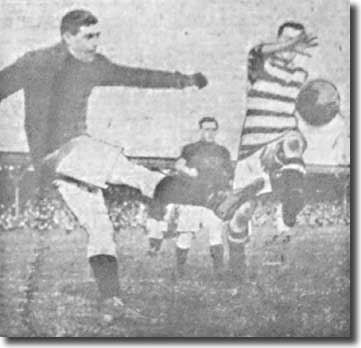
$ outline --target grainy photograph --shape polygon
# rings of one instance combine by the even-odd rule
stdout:
[[[282,0],[86,0],[2,0],[0,4],[0,245],[0,335],[8,338],[95,337],[241,338],[246,337],[308,338],[351,337],[350,266],[350,2],[331,0],[286,1]]]

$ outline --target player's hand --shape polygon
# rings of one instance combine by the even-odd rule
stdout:
[[[197,74],[193,74],[192,77],[193,85],[197,86],[200,90],[208,85],[208,81],[206,77],[201,73],[195,73]]]
[[[186,173],[188,175],[195,178],[196,177],[198,176],[198,172],[196,168],[187,168]]]
[[[316,36],[314,36],[310,34],[308,34],[304,32],[298,38],[294,46],[295,50],[299,51],[303,51],[310,48],[317,47],[318,45],[318,41],[317,43],[318,37]]]

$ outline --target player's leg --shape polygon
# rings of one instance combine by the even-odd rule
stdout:
[[[116,245],[114,239],[114,233],[112,224],[109,218],[108,213],[101,190],[97,189],[90,191],[84,186],[80,186],[75,184],[62,181],[58,181],[58,189],[66,203],[76,216],[81,224],[86,230],[88,234],[88,241],[87,252],[88,260],[93,272],[100,294],[103,299],[109,298],[120,295],[119,290],[118,265],[116,254]]]
[[[148,323],[154,320],[156,320],[143,315],[139,311],[124,304],[121,298],[118,269],[118,262],[116,254],[116,245],[114,239],[114,233],[112,224],[109,218],[102,193],[100,190],[89,192],[86,188],[64,182],[58,182],[59,189],[65,201],[84,227],[88,233],[88,243],[87,254],[89,263],[93,272],[94,277],[100,293],[101,301],[100,313],[104,321],[111,321],[118,317],[125,317],[132,320]]]
[[[223,276],[224,266],[224,258],[223,235],[224,223],[220,218],[216,216],[212,210],[203,207],[202,216],[202,224],[207,230],[209,234],[209,240],[210,254],[212,259],[214,275],[218,278],[220,278]]]
[[[124,155],[120,154],[117,158],[114,164],[109,177],[107,181],[112,184],[123,184],[128,185],[132,187],[138,188],[146,196],[152,198],[157,185],[164,176],[164,175],[158,172],[152,171],[142,166],[133,163],[128,160]]]
[[[151,216],[147,217],[146,228],[148,233],[149,245],[148,255],[152,256],[156,256],[160,250],[164,238],[170,238],[175,236],[177,232],[178,220],[177,222],[178,210],[178,206],[174,204],[168,204],[165,208],[165,213],[162,220],[158,220]]]
[[[147,222],[147,226],[150,248],[149,252],[152,254],[160,249],[163,237],[164,237],[163,232],[171,232],[174,228],[174,220],[176,213],[176,205],[181,204],[183,205],[189,203],[195,193],[192,188],[189,180],[185,180],[177,176],[166,176],[156,186],[154,193],[153,198],[149,203],[149,212]]]
[[[111,146],[95,140],[88,136],[81,136],[70,141],[51,154],[44,160],[43,170],[51,177],[59,175],[75,179],[74,181],[57,180],[58,190],[66,203],[78,219],[80,223],[86,230],[88,234],[88,246],[87,254],[101,297],[107,298],[119,295],[118,272],[113,227],[108,215],[101,189],[95,187],[99,185],[105,187],[105,181],[114,162],[118,155],[119,150]],[[85,184],[78,185],[74,182],[85,182],[92,185],[92,190]]]
[[[251,226],[251,219],[256,206],[255,200],[250,200],[242,205],[236,212],[231,220],[228,224],[228,234],[229,256],[229,269],[231,278],[235,281],[239,281],[243,279],[245,275],[246,269],[246,263],[245,246],[249,239],[250,232]]]
[[[202,207],[193,206],[189,205],[177,205],[178,213],[178,222],[177,231],[179,235],[176,242],[176,267],[178,275],[182,278],[185,274],[185,268],[189,251],[193,237],[193,233],[199,231],[202,214]]]
[[[176,266],[177,274],[180,278],[184,277],[185,273],[185,268],[189,251],[191,246],[192,238],[193,237],[192,232],[186,231],[182,231],[179,235],[176,242]]]
[[[280,163],[280,167],[275,170],[270,172],[270,176],[272,185],[272,189],[280,202],[280,206],[278,208],[278,222],[277,224],[279,232],[288,231],[287,227],[293,227],[296,222],[297,216],[304,206],[304,179],[306,171],[304,162],[302,158],[305,147],[305,141],[302,135],[298,132],[292,132],[280,142],[279,149],[275,155],[277,162]]]
[[[165,232],[168,226],[166,222],[167,221],[152,219],[154,218],[148,218],[146,224],[146,228],[148,233],[149,245],[148,255],[153,256],[155,256],[160,250],[162,243],[164,235],[164,230]]]

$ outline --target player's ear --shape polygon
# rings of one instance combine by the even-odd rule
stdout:
[[[69,32],[67,31],[62,34],[62,38],[65,43],[69,45],[70,44],[71,44],[73,37],[73,35]]]

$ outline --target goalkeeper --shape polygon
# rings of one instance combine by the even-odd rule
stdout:
[[[176,260],[178,275],[183,276],[187,257],[191,244],[193,233],[202,227],[208,230],[209,235],[210,253],[213,260],[213,264],[216,275],[221,275],[223,267],[223,248],[222,241],[223,221],[210,207],[210,198],[214,193],[230,190],[233,177],[233,168],[228,150],[223,146],[217,144],[215,140],[218,129],[218,121],[212,117],[204,117],[199,121],[200,135],[200,140],[183,147],[180,157],[175,163],[176,175],[166,177],[160,182],[155,191],[155,199],[160,200],[163,204],[172,203],[176,203],[176,208],[179,215],[177,230],[179,234],[176,244]],[[155,254],[160,249],[164,231],[166,227],[160,222],[149,218],[148,225],[150,248],[150,254]],[[175,207],[171,204],[167,207]]]

